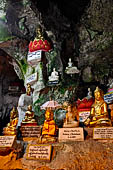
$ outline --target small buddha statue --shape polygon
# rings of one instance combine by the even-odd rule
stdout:
[[[111,120],[109,118],[107,107],[107,105],[103,98],[103,94],[104,95],[102,90],[97,87],[96,88],[95,92],[94,90],[94,95],[95,99],[94,103],[91,107],[91,109],[90,118],[89,118],[85,121],[85,125],[91,127],[96,127],[107,126],[111,126]]]
[[[71,58],[69,58],[68,67],[72,67],[72,63]]]
[[[75,107],[73,110],[71,105],[68,105],[67,109],[66,118],[64,121],[63,127],[75,127],[79,126],[79,122],[78,119],[79,120]],[[77,120],[74,119],[76,118]]]
[[[40,40],[44,41],[44,39],[42,29],[40,25],[36,30],[36,38],[34,38],[38,41]]]
[[[52,109],[51,111],[49,107],[46,111],[45,115],[45,119],[44,124],[42,130],[42,136],[48,137],[52,137],[56,136],[58,128],[55,123],[54,118],[53,120],[54,115]]]
[[[92,97],[92,93],[90,88],[88,88],[88,90],[87,99],[93,98]]]
[[[30,84],[28,82],[27,85],[27,89],[26,93],[29,97],[33,91],[33,89],[32,89]]]
[[[51,76],[49,76],[49,81],[59,81],[59,78],[58,73],[55,69],[54,67],[53,69],[53,73],[52,71]]]
[[[16,135],[16,128],[18,121],[18,112],[15,108],[14,106],[10,113],[10,124],[9,122],[5,128],[3,128],[3,134],[6,135]]]
[[[28,107],[28,110],[26,111],[24,121],[23,119],[22,124],[25,123],[31,123],[36,122],[34,118],[34,112],[32,110],[32,106],[30,104]]]

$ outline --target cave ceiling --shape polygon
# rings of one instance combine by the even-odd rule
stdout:
[[[103,83],[104,77],[108,76],[107,79],[112,78],[113,56],[113,32],[112,34],[113,26],[113,7],[113,0],[69,0],[71,1],[63,0],[26,0],[6,0],[3,8],[5,16],[0,19],[0,28],[5,31],[5,36],[3,37],[0,35],[1,40],[0,47],[3,50],[10,56],[15,59],[19,53],[20,59],[23,59],[26,55],[28,51],[28,45],[30,41],[34,39],[37,26],[40,24],[45,31],[52,36],[49,37],[54,44],[57,48],[58,54],[58,62],[60,58],[64,68],[67,66],[68,60],[71,57],[74,63],[81,71],[80,77],[80,81],[87,82],[98,82]],[[90,69],[89,73],[86,71]],[[8,42],[6,40],[8,36]],[[5,38],[5,41],[2,39]]]

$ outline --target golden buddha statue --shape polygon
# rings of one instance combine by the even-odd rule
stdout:
[[[69,106],[68,104],[66,111],[67,109],[66,117],[64,121],[63,127],[78,127],[79,125],[79,117],[78,116],[76,107],[71,107],[73,106],[69,104]],[[75,120],[76,117],[77,120]]]
[[[44,124],[42,130],[42,136],[51,137],[52,136],[56,136],[56,135],[58,128],[55,123],[54,119],[53,118],[54,116],[53,111],[48,108],[46,111],[45,115],[45,119]]]
[[[86,126],[93,127],[98,127],[107,126],[111,126],[111,122],[109,118],[107,107],[107,105],[103,98],[104,93],[103,92],[102,90],[97,87],[96,86],[96,90],[94,92],[95,99],[94,103],[91,107],[91,109],[90,118],[87,119],[85,123]]]
[[[22,124],[25,123],[31,123],[36,122],[34,118],[34,112],[32,110],[32,106],[30,104],[28,107],[28,110],[26,111],[24,121],[23,119]]]
[[[27,91],[26,92],[29,97],[33,91],[33,89],[32,89],[30,84],[28,82],[27,85]]]
[[[36,30],[36,36],[35,40],[39,41],[40,40],[44,41],[43,32],[41,26],[39,26]]]
[[[3,134],[6,135],[16,135],[16,128],[18,121],[18,112],[15,108],[14,106],[10,113],[10,123],[6,124],[8,125],[3,129]]]

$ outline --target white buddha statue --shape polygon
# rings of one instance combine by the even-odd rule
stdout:
[[[72,67],[73,62],[72,64],[71,59],[71,58],[69,58],[68,67]]]
[[[51,76],[49,76],[49,82],[52,81],[59,81],[59,78],[58,73],[55,69],[54,67],[53,69],[53,73],[52,71]]]
[[[90,88],[88,88],[88,90],[87,99],[93,98],[92,97],[92,93]]]
[[[71,60],[71,58],[69,58],[68,67],[67,66],[65,72],[68,74],[73,75],[71,74],[79,73],[79,71],[76,66],[73,66],[73,64]]]

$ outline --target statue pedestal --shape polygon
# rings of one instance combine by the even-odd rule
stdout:
[[[26,123],[25,125],[25,122],[23,126],[23,122],[21,128],[20,129],[22,136],[23,140],[25,141],[27,139],[31,140],[30,139],[30,138],[33,139],[39,138],[41,133],[41,127],[36,125],[36,122],[32,122],[34,123]]]
[[[63,128],[74,128],[79,126],[79,122],[75,121],[74,121],[70,123],[65,123],[63,124]]]

